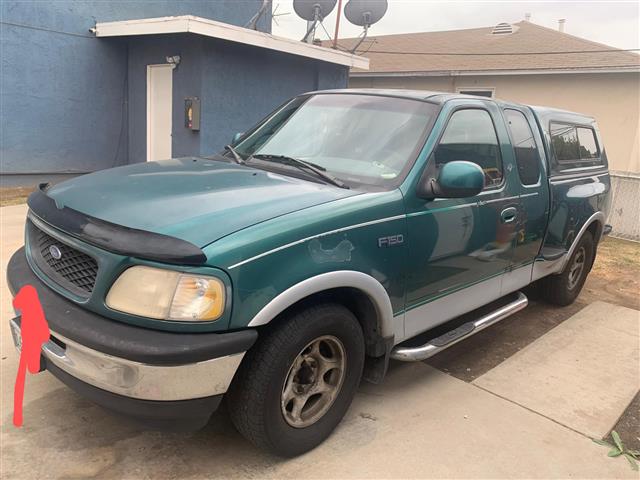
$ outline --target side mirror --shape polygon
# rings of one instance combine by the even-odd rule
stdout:
[[[240,139],[244,134],[244,132],[238,132],[234,134],[234,135],[231,142],[231,145],[235,145]]]
[[[484,187],[485,178],[483,170],[476,163],[465,161],[453,161],[445,164],[440,168],[437,178],[427,177],[421,180],[418,193],[422,198],[461,198],[474,196],[481,192]]]

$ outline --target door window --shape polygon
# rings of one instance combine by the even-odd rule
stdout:
[[[478,164],[482,169],[485,175],[485,189],[495,187],[501,184],[503,179],[503,172],[499,146],[494,125],[490,115],[486,110],[478,109],[466,109],[457,111],[452,115],[438,146],[434,154],[436,166],[440,166],[451,161],[468,161]]]
[[[514,150],[519,176],[523,185],[534,185],[538,183],[540,175],[540,158],[530,125],[523,113],[517,110],[507,109],[505,114]]]

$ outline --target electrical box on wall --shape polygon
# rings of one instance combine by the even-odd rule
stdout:
[[[200,99],[197,97],[186,97],[185,100],[184,116],[185,120],[185,127],[193,131],[200,131]]]

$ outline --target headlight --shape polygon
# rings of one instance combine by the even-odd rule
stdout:
[[[211,321],[220,317],[224,311],[225,301],[225,289],[222,281],[214,277],[185,273],[143,266],[135,266],[124,271],[112,286],[106,298],[106,304],[112,309],[127,313],[151,318],[184,321]]]

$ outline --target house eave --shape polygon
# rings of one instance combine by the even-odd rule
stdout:
[[[276,36],[270,34],[191,15],[164,17],[96,23],[94,30],[96,37],[112,37],[167,34],[184,33],[191,33],[276,51],[364,70],[369,70],[369,59],[348,53]]]
[[[640,72],[640,66],[631,66],[633,67],[593,68],[563,69],[533,69],[511,70],[477,70],[461,71],[453,70],[431,71],[386,72],[350,72],[350,77],[356,78],[365,77],[441,77],[464,76],[498,76],[521,75],[538,75],[561,74],[581,74],[614,73],[636,73]]]

